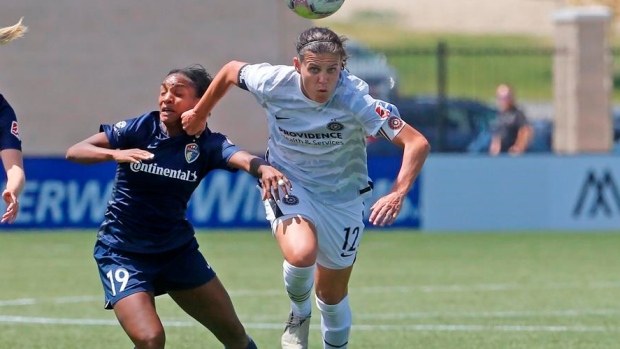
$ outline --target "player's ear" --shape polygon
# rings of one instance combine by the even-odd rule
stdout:
[[[301,63],[298,57],[294,57],[293,60],[295,70],[300,73],[301,67]]]

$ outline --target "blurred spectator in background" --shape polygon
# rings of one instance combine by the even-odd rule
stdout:
[[[19,210],[19,202],[18,198],[25,185],[25,176],[23,168],[23,159],[21,145],[21,140],[19,136],[17,119],[13,109],[0,93],[0,155],[6,174],[7,179],[5,188],[2,192],[2,197],[6,205],[6,210],[0,219],[1,223],[7,222],[10,223],[14,222],[17,217]],[[6,44],[15,39],[21,37],[27,29],[21,23],[21,18],[18,23],[12,26],[0,28],[0,45]]]
[[[492,129],[493,133],[489,153],[492,155],[497,155],[503,153],[520,154],[525,152],[532,137],[533,132],[528,120],[524,113],[515,105],[514,91],[509,85],[501,84],[496,88],[496,95],[499,112]]]

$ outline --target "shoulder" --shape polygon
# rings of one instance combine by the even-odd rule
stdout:
[[[345,100],[357,100],[364,99],[365,96],[369,96],[368,84],[364,81],[356,76],[351,74],[346,71],[342,71],[340,75],[338,83],[336,89],[336,93],[340,99]]]
[[[159,111],[152,111],[141,115],[137,117],[121,120],[113,124],[105,125],[101,125],[100,130],[104,131],[108,129],[117,133],[125,133],[132,132],[134,133],[138,131],[152,132],[155,128],[159,119]]]
[[[8,102],[1,93],[0,95],[0,110],[11,110],[12,112],[12,108]]]
[[[197,138],[197,142],[202,146],[211,147],[215,146],[219,146],[226,142],[232,144],[226,135],[218,132],[214,132],[207,128],[201,137]]]
[[[159,111],[152,111],[143,114],[137,117],[132,118],[121,121],[121,123],[125,122],[129,126],[132,128],[137,129],[147,128],[151,129],[156,125],[159,120]]]
[[[0,121],[5,121],[7,122],[16,121],[16,117],[15,113],[13,109],[6,99],[0,94]]]
[[[369,95],[368,84],[361,79],[343,70],[339,78],[335,93],[335,102],[339,105],[351,111],[355,114],[359,113],[363,109],[374,106],[378,101]]]

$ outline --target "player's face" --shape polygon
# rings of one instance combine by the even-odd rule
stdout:
[[[310,52],[306,52],[303,56],[303,62],[296,57],[294,59],[295,68],[300,72],[301,77],[302,91],[307,98],[320,103],[324,103],[328,101],[332,95],[336,87],[342,66],[342,59],[340,55],[328,53],[317,54]]]
[[[180,117],[182,113],[193,108],[200,99],[196,96],[196,88],[192,81],[182,74],[176,73],[166,77],[160,87],[160,92],[158,101],[160,114],[160,120],[166,124],[181,123]]]

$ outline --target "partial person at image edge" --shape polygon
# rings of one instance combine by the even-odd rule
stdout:
[[[6,186],[2,192],[2,197],[6,205],[6,210],[0,219],[0,223],[12,223],[16,220],[19,210],[19,196],[23,190],[25,185],[25,175],[23,164],[22,146],[17,119],[14,110],[5,98],[0,94],[0,157],[7,176]],[[27,27],[22,25],[22,18],[18,23],[12,26],[0,28],[0,45],[4,45],[21,36],[27,31]]]

